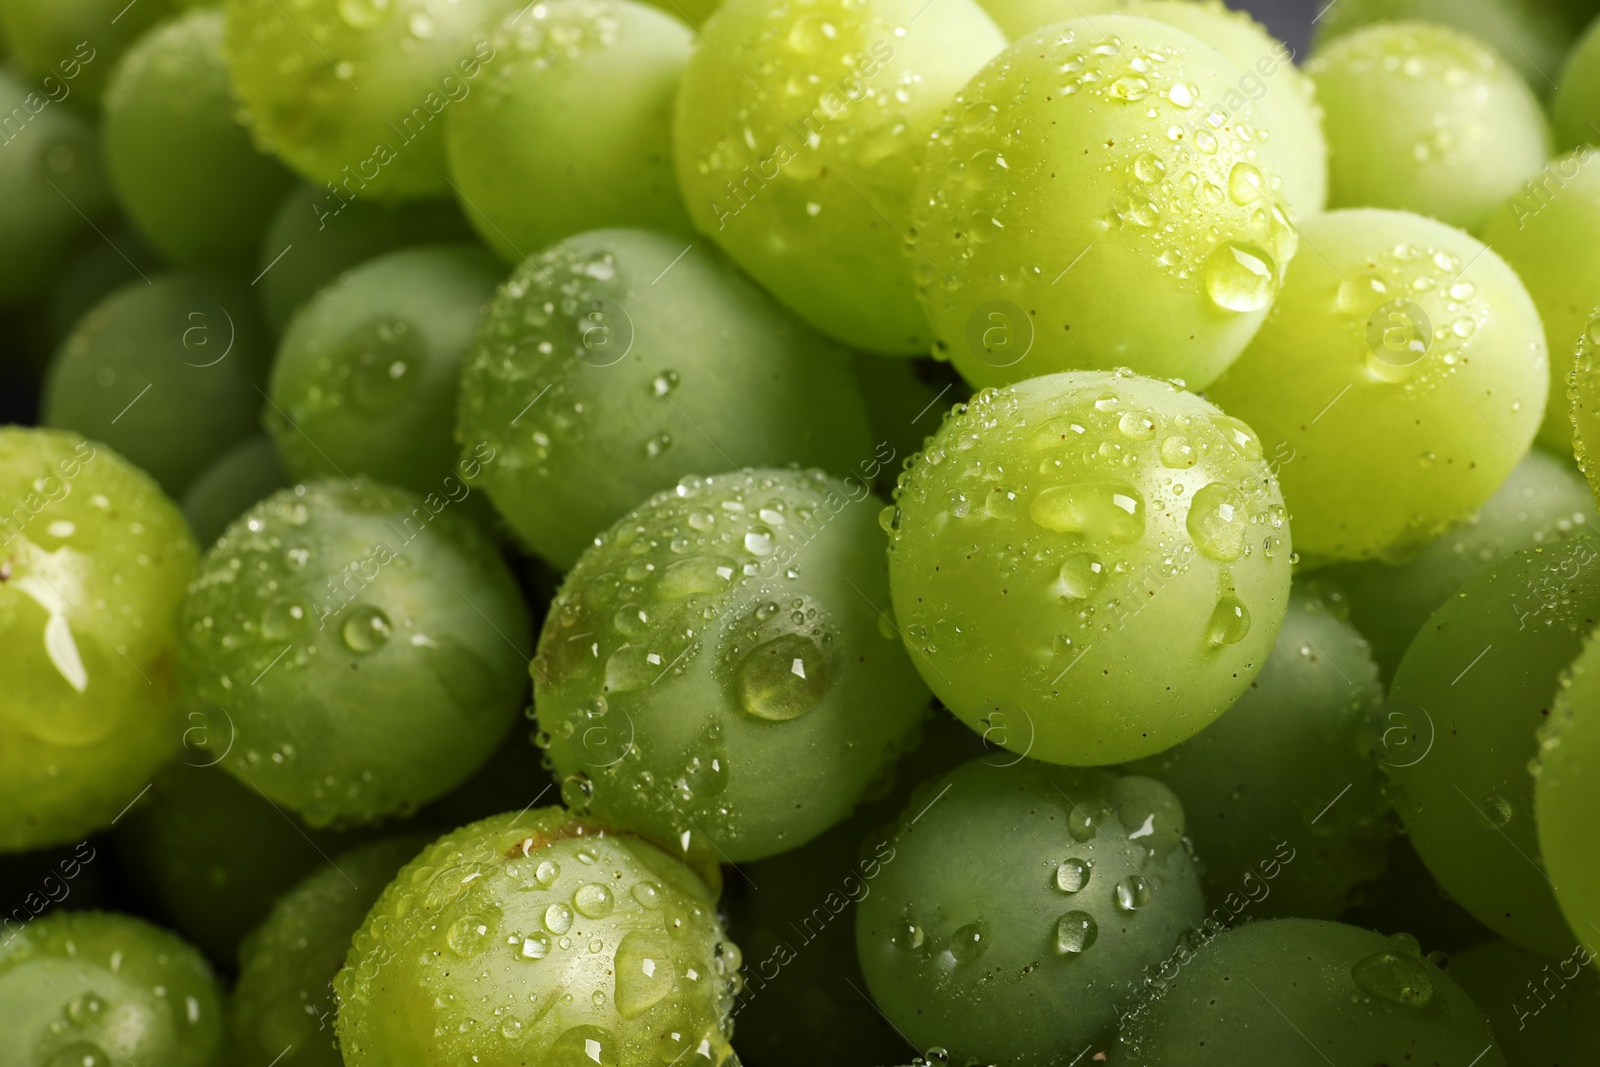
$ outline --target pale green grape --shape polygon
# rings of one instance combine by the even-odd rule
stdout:
[[[1568,53],[1551,106],[1556,135],[1562,147],[1568,148],[1600,142],[1600,76],[1596,73],[1600,64],[1600,19],[1596,19]]]
[[[207,547],[213,544],[229,524],[254,505],[288,484],[275,445],[266,436],[257,436],[240,443],[219,457],[193,481],[181,501],[182,509],[198,543]]]
[[[1338,923],[1304,919],[1284,919],[1250,924],[1190,945],[1151,989],[1140,1009],[1125,1020],[1110,1062],[1117,1067],[1235,1067],[1240,1064],[1269,1063],[1282,1067],[1317,1067],[1329,1064],[1416,1064],[1506,1067],[1483,1012],[1430,955],[1424,958],[1415,939],[1403,934],[1390,937]]]
[[[1369,644],[1384,681],[1391,680],[1406,649],[1428,618],[1457,589],[1491,565],[1517,551],[1562,540],[1582,532],[1600,529],[1593,496],[1567,463],[1535,447],[1513,471],[1498,491],[1470,518],[1453,527],[1398,565],[1376,561],[1335,566],[1319,571],[1348,595],[1351,618]]]
[[[1337,38],[1316,52],[1307,65],[1322,104],[1331,167],[1329,201],[1331,207],[1379,207],[1413,211],[1462,228],[1475,229],[1547,161],[1551,148],[1548,126],[1539,101],[1515,69],[1488,45],[1462,32],[1432,23],[1380,23]]]
[[[569,238],[522,265],[502,287],[479,329],[477,345],[464,370],[457,435],[464,452],[487,446],[497,458],[483,466],[483,483],[496,507],[534,550],[559,568],[569,568],[599,534],[637,504],[685,476],[743,466],[774,466],[791,463],[872,479],[887,459],[871,443],[865,414],[843,353],[776,304],[713,248],[639,230],[604,230]]]
[[[1531,445],[1542,414],[1548,363],[1538,313],[1518,277],[1495,252],[1462,232],[1422,216],[1377,209],[1344,210],[1306,220],[1300,230],[1317,254],[1299,256],[1264,327],[1237,363],[1207,393],[1218,406],[1252,425],[1276,457],[1298,551],[1317,562],[1405,557],[1484,504],[1505,480]]]
[[[1573,938],[1552,890],[1564,880],[1544,866],[1536,833],[1534,781],[1528,770],[1539,749],[1535,731],[1549,718],[1560,672],[1576,657],[1600,610],[1600,540],[1586,533],[1566,541],[1525,550],[1499,562],[1461,588],[1426,624],[1400,664],[1387,705],[1383,763],[1394,785],[1393,802],[1417,850],[1444,889],[1479,920],[1509,940],[1557,959],[1571,950]]]
[[[1107,1039],[1149,969],[1158,968],[1201,915],[1203,903],[1182,809],[1173,793],[1152,779],[990,758],[967,764],[917,791],[903,813],[871,894],[863,899],[857,913],[857,946],[870,991],[887,1017],[917,1048],[947,1048],[956,1062],[997,1062],[1022,1066],[1066,1063],[1089,1043]]]
[[[1271,650],[1288,601],[1291,547],[1278,487],[1251,428],[1174,385],[1120,373],[1081,372],[1047,376],[984,392],[955,410],[901,480],[894,509],[883,518],[891,532],[890,569],[895,615],[916,667],[941,701],[976,731],[994,727],[996,716],[1026,724],[995,739],[1005,747],[1052,763],[1113,764],[1164,750],[1203,729],[1245,691]]]
[[[1119,366],[1204,387],[1229,365],[1259,329],[1297,247],[1276,143],[1256,106],[1233,90],[1240,75],[1228,59],[1187,32],[1151,19],[1111,13],[1040,30],[1004,50],[960,92],[933,136],[914,200],[917,290],[937,338],[935,354],[951,359],[967,379],[980,387],[1070,369],[1111,369]]]
[[[1517,273],[1535,303],[1544,328],[1549,356],[1548,402],[1539,434],[1540,441],[1555,452],[1566,453],[1572,445],[1572,431],[1566,394],[1576,348],[1592,317],[1600,290],[1600,259],[1591,254],[1600,239],[1600,167],[1591,166],[1595,149],[1587,148],[1552,161],[1539,173],[1530,175],[1521,192],[1492,214],[1479,230],[1484,241]]]
[[[1566,409],[1571,422],[1573,453],[1592,493],[1600,494],[1600,467],[1596,461],[1596,451],[1600,446],[1600,367],[1597,363],[1597,350],[1600,346],[1600,308],[1578,338],[1574,361],[1568,380]]]
[[[6,692],[0,710],[0,853],[74,841],[113,822],[170,756],[168,718],[176,698],[173,672],[178,608],[195,567],[196,549],[180,514],[151,479],[105,447],[66,432],[0,428],[0,672]]]
[[[287,330],[273,366],[267,422],[289,473],[296,478],[364,475],[420,493],[458,496],[471,490],[458,476],[454,427],[462,362],[472,345],[481,311],[494,295],[502,271],[495,259],[477,245],[437,245],[394,252],[369,261],[344,274],[300,310]]]
[[[1600,864],[1597,860],[1592,830],[1593,815],[1600,800],[1600,650],[1600,644],[1591,640],[1563,677],[1552,714],[1540,733],[1539,762],[1535,770],[1535,806],[1539,847],[1560,909],[1581,943],[1593,951],[1600,946]],[[1591,625],[1596,617],[1592,611],[1586,621]]]
[[[488,540],[443,497],[423,497],[369,483],[325,481],[279,492],[237,519],[208,553],[184,605],[180,667],[186,696],[229,724],[238,738],[220,765],[275,802],[302,815],[312,825],[362,822],[409,811],[459,784],[496,749],[524,701],[528,616],[513,579]]]
[[[1545,958],[1500,939],[1452,955],[1447,966],[1450,974],[1487,1014],[1497,1040],[1511,1064],[1544,1067],[1583,1063],[1600,1044],[1600,977],[1589,964],[1594,957],[1587,949],[1577,946],[1558,961]]]
[[[258,384],[264,376],[268,343],[248,287],[228,277],[177,274],[131,283],[99,303],[63,342],[48,371],[42,398],[42,421],[104,441],[154,476],[171,495],[181,494],[217,454],[254,433],[264,399]]]
[[[408,862],[370,911],[335,982],[339,1002],[338,1035],[346,1067],[408,1067],[457,1062],[493,1067],[550,1066],[660,1067],[678,1061],[698,1067],[733,1067],[728,1011],[739,986],[740,951],[726,939],[716,914],[716,893],[693,870],[642,839],[575,818],[561,808],[541,808],[489,818],[446,835]]]
[[[256,254],[262,233],[293,179],[279,163],[256,148],[239,118],[222,52],[224,25],[220,10],[195,10],[141,37],[117,66],[105,95],[104,140],[107,172],[122,207],[151,245],[176,264],[246,266]]]
[[[1225,926],[1237,912],[1254,919],[1278,917],[1336,918],[1352,900],[1358,887],[1383,873],[1391,824],[1382,775],[1374,758],[1371,727],[1382,704],[1383,691],[1367,645],[1347,619],[1341,595],[1304,586],[1293,594],[1273,652],[1248,690],[1220,718],[1190,740],[1125,768],[1160,780],[1177,794],[1188,814],[1188,827],[1201,862],[1204,891]]]
[[[842,481],[817,472],[754,470],[684,480],[630,512],[579,559],[550,609],[533,666],[540,731],[569,806],[691,854],[708,852],[730,863],[759,858],[799,846],[846,817],[876,776],[887,769],[928,705],[928,694],[887,622],[887,575],[876,518],[883,505],[863,480]]]
[[[286,8],[279,0],[226,0],[226,52],[234,89],[250,115],[253,132],[264,145],[309,180],[334,184],[339,200],[363,196],[391,200],[444,194],[448,188],[443,135],[444,112],[478,89],[500,55],[488,38],[502,17],[524,15],[528,6],[515,0],[299,0]]]
[[[520,21],[503,25],[491,40],[499,58],[481,89],[450,110],[446,126],[447,156],[458,199],[484,240],[509,262],[516,263],[562,237],[601,227],[631,226],[687,233],[691,230],[672,168],[672,106],[691,51],[692,30],[659,10],[631,0],[553,0],[534,5]]]
[[[13,1067],[99,1067],[118,1063],[126,1067],[214,1067],[223,1044],[223,995],[212,972],[196,950],[172,934],[132,917],[100,912],[59,913],[37,920],[0,945],[0,1062]]]
[[[815,327],[859,348],[888,353],[926,353],[931,339],[906,260],[913,193],[929,135],[952,96],[1005,44],[1001,32],[973,0],[822,0],[809,4],[775,4],[767,0],[727,0],[704,27],[705,42],[691,58],[677,102],[674,137],[679,184],[693,222],[747,271]]]
[[[174,0],[148,0],[129,6],[126,0],[5,0],[0,5],[0,22],[10,51],[19,59],[22,73],[37,81],[43,95],[90,115],[99,109],[103,90],[118,59],[136,38],[182,5]]]

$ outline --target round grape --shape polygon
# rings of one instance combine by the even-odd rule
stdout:
[[[161,259],[128,224],[120,221],[104,226],[107,238],[82,247],[61,272],[50,298],[49,326],[51,335],[59,341],[69,335],[80,320],[105,298],[137,281],[142,282],[162,269]]]
[[[1600,363],[1597,359],[1597,350],[1600,346],[1600,309],[1598,309],[1578,338],[1574,362],[1569,375],[1566,407],[1570,417],[1573,453],[1591,491],[1600,494],[1600,466],[1596,462],[1596,449],[1600,447]]]
[[[1587,946],[1600,946],[1600,863],[1596,857],[1592,834],[1592,814],[1600,800],[1600,650],[1600,643],[1590,641],[1562,678],[1553,711],[1540,733],[1539,761],[1535,769],[1535,808],[1539,847],[1556,899],[1571,928]],[[1591,612],[1586,622],[1593,623],[1596,616]]]
[[[1552,117],[1557,138],[1563,148],[1600,143],[1600,80],[1595,71],[1600,58],[1600,19],[1592,22],[1568,53],[1551,104]]]
[[[1578,946],[1559,960],[1550,959],[1497,939],[1450,956],[1448,972],[1487,1014],[1498,1042],[1510,1063],[1535,1067],[1581,1063],[1600,1043],[1600,975],[1585,964],[1593,961],[1593,954]]]
[[[138,36],[182,6],[185,0],[151,0],[128,7],[125,0],[7,0],[0,4],[0,25],[9,52],[14,53],[25,73],[35,79],[50,98],[84,114],[93,114],[100,108],[102,92],[120,56]]]
[[[221,455],[192,482],[181,502],[182,510],[199,544],[209,548],[233,521],[254,505],[288,484],[274,443],[264,435],[245,440]]]
[[[965,722],[1005,747],[1052,763],[1111,764],[1162,751],[1203,729],[1243,693],[1271,650],[1288,601],[1291,547],[1278,487],[1251,429],[1175,385],[1118,373],[1079,372],[1046,376],[983,392],[955,411],[901,479],[894,510],[883,516],[891,535],[890,570],[895,614],[916,666],[940,700]],[[995,728],[996,715],[1015,721],[1016,729]]]

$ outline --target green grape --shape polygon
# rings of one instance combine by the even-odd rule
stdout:
[[[288,484],[275,445],[265,435],[247,439],[221,455],[192,482],[181,503],[183,512],[199,544],[209,547],[222,535],[226,527],[251,507]]]
[[[322,864],[281,897],[241,950],[239,976],[230,1007],[231,1067],[343,1067],[333,1034],[336,1003],[332,990],[333,980],[343,965],[352,940],[372,906],[402,866],[426,844],[426,840],[405,837],[368,844]]]
[[[353,949],[334,983],[339,1002],[338,1035],[346,1067],[420,1067],[424,1064],[471,1062],[487,1067],[552,1066],[660,1067],[678,1060],[701,1067],[733,1065],[728,1011],[739,984],[740,951],[724,934],[716,915],[716,893],[695,872],[645,840],[575,818],[558,807],[488,818],[444,836],[413,859],[383,893],[354,938]]]
[[[172,674],[178,608],[195,567],[196,549],[179,512],[148,477],[106,447],[63,432],[0,427],[0,673],[6,689],[0,712],[0,853],[74,841],[109,824],[134,801],[169,755],[168,716],[176,697]]]
[[[1547,161],[1552,146],[1541,104],[1516,70],[1488,45],[1460,31],[1430,23],[1381,23],[1341,36],[1316,52],[1307,65],[1322,105],[1331,166],[1330,207],[1381,207],[1418,212],[1462,228],[1475,229]]]
[[[672,14],[692,26],[699,27],[720,7],[722,0],[645,0],[652,6]]]
[[[530,730],[515,727],[491,756],[464,782],[449,793],[423,808],[410,824],[442,833],[505,811],[523,809],[551,786],[548,770],[542,766],[541,752],[534,745]]]
[[[0,71],[0,191],[0,305],[36,296],[48,287],[68,258],[73,242],[91,226],[87,219],[103,214],[111,200],[101,167],[99,146],[95,131],[83,118],[55,104],[51,98]]]
[[[196,950],[172,934],[132,917],[100,912],[58,913],[36,921],[0,945],[0,1063],[22,1067],[99,1067],[118,1063],[126,1067],[213,1067],[223,1045],[223,995],[212,972]]]
[[[222,52],[223,16],[219,10],[195,10],[141,37],[119,63],[105,93],[104,140],[107,172],[123,209],[155,248],[174,263],[189,265],[221,264],[243,267],[256,255],[261,236],[292,179],[277,161],[257,150],[239,119]]]
[[[1549,392],[1539,440],[1554,452],[1565,453],[1571,449],[1573,430],[1567,398],[1575,351],[1600,297],[1600,260],[1591,254],[1600,238],[1600,168],[1588,167],[1595,150],[1587,148],[1553,161],[1526,182],[1522,193],[1491,214],[1480,230],[1482,238],[1521,278],[1541,317],[1549,355]]]
[[[1112,764],[1159,752],[1199,732],[1244,692],[1270,652],[1288,602],[1291,551],[1281,495],[1250,427],[1173,384],[1118,373],[1080,372],[1041,377],[983,393],[956,409],[901,479],[896,507],[882,516],[890,535],[890,572],[895,614],[916,666],[939,699],[972,728],[983,732],[999,714],[1026,723],[1000,741],[1003,747],[1053,763]]]
[[[484,466],[483,483],[499,511],[534,550],[559,568],[569,568],[601,532],[640,502],[685,476],[736,467],[798,464],[853,475],[859,466],[873,478],[886,457],[873,451],[863,407],[843,353],[791,316],[715,251],[644,231],[611,229],[571,237],[525,263],[505,282],[485,318],[463,376],[457,437],[464,450],[487,444],[501,460]]]
[[[354,268],[304,306],[287,329],[272,370],[271,405],[265,417],[289,473],[296,478],[363,475],[422,493],[471,491],[459,480],[454,432],[461,365],[473,341],[481,310],[493,297],[502,272],[495,260],[477,245],[443,245],[395,251]]]
[[[343,846],[338,834],[306,829],[251,789],[206,763],[221,755],[220,746],[239,740],[226,735],[226,723],[219,722],[218,750],[202,745],[199,732],[214,725],[201,715],[179,719],[184,729],[184,762],[172,766],[156,779],[144,802],[119,821],[116,840],[120,868],[158,914],[219,964],[232,965],[242,938],[266,916],[278,896]]]
[[[1348,621],[1341,595],[1304,586],[1294,592],[1274,649],[1251,687],[1214,723],[1186,742],[1125,769],[1159,779],[1179,796],[1187,813],[1207,900],[1226,907],[1224,925],[1245,908],[1252,919],[1282,917],[1335,918],[1351,901],[1358,886],[1382,874],[1391,826],[1382,775],[1373,756],[1371,730],[1384,696],[1367,644]],[[1267,862],[1286,853],[1292,857],[1271,881],[1264,877]]]
[[[441,115],[481,86],[477,79],[500,58],[488,35],[501,18],[528,10],[519,0],[296,0],[286,11],[279,0],[226,0],[225,50],[235,92],[249,113],[252,131],[263,145],[308,179],[336,185],[339,200],[362,196],[390,200],[445,194],[448,187]]]
[[[1486,1013],[1496,1036],[1510,1063],[1535,1067],[1583,1063],[1600,1044],[1600,976],[1587,966],[1594,955],[1579,945],[1559,961],[1547,959],[1500,939],[1450,956],[1449,973]]]
[[[522,705],[529,620],[513,579],[487,539],[438,494],[423,497],[373,484],[324,481],[279,492],[237,519],[206,556],[184,606],[179,666],[186,697],[212,717],[222,716],[239,738],[221,765],[273,801],[302,815],[311,826],[364,822],[413,809],[459,784],[497,747]]]
[[[138,234],[127,225],[120,223],[104,227],[107,237],[103,240],[96,238],[79,252],[61,271],[50,299],[49,327],[56,344],[68,336],[79,321],[107,296],[161,270],[161,261]]]
[[[1600,18],[1591,23],[1568,53],[1551,105],[1552,117],[1557,139],[1563,148],[1600,143],[1600,78],[1595,71],[1600,58]]]
[[[885,462],[875,481],[884,496],[891,495],[901,467],[894,459],[908,459],[922,448],[928,435],[935,433],[944,414],[952,405],[969,400],[973,392],[948,364],[930,359],[884,359],[872,354],[856,354],[851,365],[864,402],[873,438],[887,445]]]
[[[875,520],[881,504],[862,480],[841,481],[816,471],[752,470],[684,480],[626,515],[578,560],[550,609],[533,666],[539,727],[567,803],[604,821],[697,854],[709,849],[728,862],[756,859],[799,846],[845,818],[877,774],[886,769],[927,707],[928,694],[886,622],[887,573]]]
[[[857,945],[869,989],[886,1016],[918,1048],[946,1048],[957,1062],[1000,1062],[1021,1066],[1065,1063],[1091,1043],[1110,1036],[1123,1001],[1138,988],[1143,973],[1170,955],[1181,934],[1200,921],[1203,906],[1196,867],[1186,839],[1184,813],[1174,793],[1150,778],[992,758],[970,762],[918,791],[902,814],[873,891],[857,908]]]
[[[947,0],[930,6],[919,0],[820,0],[805,4],[775,4],[767,0],[726,0],[704,28],[706,46],[695,49],[677,100],[674,138],[678,179],[691,219],[749,273],[814,326],[856,347],[887,353],[926,353],[931,337],[905,259],[913,192],[929,135],[952,96],[1005,44],[999,30],[973,0]]]
[[[1312,81],[1294,66],[1294,50],[1274,38],[1244,11],[1232,11],[1220,0],[982,0],[983,6],[1013,41],[1043,27],[1068,19],[1119,13],[1151,18],[1173,26],[1212,46],[1234,65],[1236,77],[1221,102],[1230,113],[1252,100],[1266,128],[1272,133],[1287,200],[1299,216],[1323,211],[1327,198],[1327,145],[1322,132],[1322,113]]]
[[[345,271],[366,260],[411,245],[471,239],[471,230],[451,200],[426,200],[394,205],[344,199],[308,184],[293,189],[283,201],[261,245],[258,282],[265,317],[275,333],[281,333],[295,310]]]
[[[129,5],[126,0],[6,0],[0,4],[0,27],[24,74],[39,79],[42,91],[53,101],[68,102],[76,110],[89,115],[100,108],[102,93],[119,57],[134,40],[181,5],[173,0],[155,0]]]
[[[1419,215],[1375,209],[1342,210],[1304,221],[1300,232],[1318,254],[1298,258],[1264,327],[1242,356],[1207,393],[1220,408],[1248,422],[1282,459],[1278,470],[1300,553],[1317,562],[1404,558],[1488,501],[1525,455],[1540,421],[1547,362],[1538,314],[1516,274],[1490,249],[1460,231]]]
[[[1522,549],[1557,542],[1585,531],[1600,531],[1600,519],[1589,491],[1567,463],[1538,448],[1531,450],[1496,493],[1473,516],[1424,546],[1414,555],[1398,565],[1376,561],[1335,566],[1319,571],[1347,594],[1352,620],[1369,645],[1384,682],[1391,680],[1405,652],[1430,615],[1460,587],[1489,566]]]
[[[1392,800],[1419,854],[1445,891],[1493,931],[1527,948],[1557,958],[1569,951],[1573,940],[1551,888],[1562,880],[1543,863],[1536,833],[1534,783],[1528,768],[1540,749],[1534,732],[1548,718],[1559,674],[1576,656],[1600,612],[1600,573],[1588,565],[1600,557],[1600,540],[1586,533],[1565,541],[1524,550],[1494,565],[1465,585],[1429,619],[1403,659],[1392,686],[1386,716],[1383,763],[1393,783]]]
[[[1342,922],[1388,934],[1409,933],[1420,941],[1447,952],[1453,952],[1494,938],[1494,933],[1470,914],[1442,890],[1406,835],[1397,833],[1390,840],[1386,868],[1382,877],[1359,888],[1356,903],[1341,916]]]
[[[935,350],[975,385],[994,385],[1061,370],[1130,368],[1204,387],[1230,364],[1260,327],[1297,247],[1277,144],[1254,104],[1235,91],[1239,71],[1222,55],[1182,30],[1151,19],[1111,13],[1043,29],[1013,44],[961,90],[932,139],[914,202],[918,292],[937,338]]]
[[[1592,493],[1600,494],[1600,468],[1595,461],[1595,452],[1600,443],[1600,367],[1597,363],[1597,349],[1600,345],[1600,308],[1595,313],[1579,337],[1576,347],[1575,360],[1569,375],[1566,406],[1571,422],[1573,453]]]
[[[1126,1018],[1110,1063],[1116,1067],[1228,1067],[1248,1063],[1270,1063],[1287,1067],[1319,1067],[1326,1064],[1416,1064],[1506,1067],[1483,1012],[1430,955],[1424,958],[1415,939],[1404,933],[1390,937],[1338,923],[1306,919],[1280,919],[1249,924],[1192,946],[1173,964],[1173,975],[1163,974],[1139,1009]]]
[[[1600,644],[1591,640],[1562,678],[1552,714],[1541,729],[1534,800],[1539,846],[1560,910],[1585,946],[1600,946],[1600,863],[1596,859],[1592,830],[1593,815],[1600,800],[1600,665]],[[1591,626],[1597,616],[1592,610],[1585,622]]]
[[[483,239],[512,264],[564,237],[600,227],[631,226],[688,233],[691,229],[672,169],[671,125],[673,101],[691,52],[692,31],[676,19],[634,0],[550,0],[534,5],[523,20],[502,25],[491,41],[500,58],[482,90],[451,110],[445,129],[447,157],[458,198]]]

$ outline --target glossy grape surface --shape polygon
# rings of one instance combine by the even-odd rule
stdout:
[[[192,482],[181,502],[183,513],[200,545],[208,549],[231,523],[251,507],[288,484],[276,447],[268,437],[258,436],[246,440],[221,455]]]
[[[1593,813],[1600,802],[1600,690],[1600,652],[1592,638],[1562,678],[1548,722],[1542,727],[1539,738],[1539,761],[1535,771],[1535,808],[1539,849],[1563,915],[1580,942],[1592,951],[1600,947],[1600,867],[1591,830]]]
[[[1447,971],[1487,1014],[1497,1040],[1510,1064],[1540,1067],[1582,1063],[1600,1043],[1600,977],[1592,967],[1593,953],[1577,945],[1560,959],[1552,960],[1498,939],[1450,956]]]
[[[175,698],[174,660],[177,612],[198,555],[181,515],[152,480],[105,447],[67,433],[6,427],[0,430],[0,631],[0,673],[5,679],[5,699],[0,701],[0,809],[8,814],[0,829],[0,851],[9,852],[78,840],[109,825],[137,796],[171,754],[168,720]]]
[[[1254,431],[1177,386],[1127,374],[1081,372],[1043,377],[981,393],[952,414],[900,482],[895,509],[883,519],[891,532],[890,570],[896,620],[919,672],[943,703],[971,727],[984,732],[1000,717],[1015,722],[997,743],[1051,763],[1118,763],[1166,749],[1201,730],[1243,693],[1272,648],[1288,599],[1291,548],[1281,498]]]
[[[710,849],[726,863],[759,858],[801,845],[844,818],[877,775],[886,771],[927,706],[929,695],[887,621],[887,576],[877,515],[883,504],[860,479],[848,483],[814,472],[757,470],[686,479],[627,515],[578,561],[551,607],[533,667],[540,730],[569,806],[692,855]]]

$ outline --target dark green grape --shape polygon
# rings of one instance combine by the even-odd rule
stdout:
[[[155,275],[161,270],[159,257],[130,226],[120,220],[115,223],[102,225],[106,239],[95,238],[63,267],[50,299],[49,330],[57,343],[69,335],[78,322],[106,297],[133,283]]]
[[[12,1067],[211,1067],[215,1064],[223,1043],[223,995],[201,954],[174,935],[135,918],[100,912],[62,912],[40,919],[0,944],[0,1062]]]
[[[1127,766],[1127,770],[1157,778],[1177,794],[1186,810],[1207,900],[1230,916],[1243,912],[1253,919],[1281,917],[1336,918],[1350,902],[1355,888],[1383,873],[1391,827],[1383,776],[1374,759],[1372,726],[1384,697],[1367,644],[1350,623],[1339,595],[1303,586],[1294,591],[1276,643],[1261,672],[1232,707],[1198,735],[1161,754]]]
[[[1386,713],[1383,762],[1394,785],[1393,801],[1418,851],[1443,888],[1474,916],[1508,940],[1555,958],[1570,950],[1573,936],[1559,910],[1539,846],[1530,762],[1540,753],[1535,731],[1550,717],[1560,673],[1577,655],[1600,613],[1600,569],[1589,565],[1600,558],[1600,540],[1583,533],[1565,541],[1524,550],[1497,563],[1465,585],[1430,618],[1406,654],[1395,676]]]
[[[462,381],[458,440],[467,452],[485,442],[499,458],[484,467],[484,483],[496,507],[534,550],[560,568],[568,568],[602,531],[651,494],[668,488],[681,477],[745,466],[814,465],[843,476],[876,462],[861,401],[842,352],[783,309],[714,249],[643,230],[606,230],[571,237],[524,263],[502,287],[482,325]]]
[[[301,309],[287,330],[273,366],[267,422],[289,473],[296,478],[363,475],[421,493],[446,493],[453,497],[471,491],[456,474],[466,475],[467,463],[458,470],[454,426],[462,361],[472,343],[481,310],[492,297],[503,272],[497,262],[477,245],[440,245],[394,252],[366,262],[346,273]],[[467,448],[474,469],[483,455],[474,441]]]
[[[175,700],[173,669],[178,608],[195,567],[196,549],[180,514],[150,478],[105,447],[64,432],[0,427],[0,677],[5,687],[0,712],[0,853],[74,841],[115,821],[171,755],[167,721]]]
[[[1278,1067],[1322,1067],[1327,1064],[1413,1064],[1506,1067],[1482,1011],[1409,935],[1386,936],[1339,923],[1304,919],[1281,919],[1249,924],[1187,947],[1124,1023],[1109,1063],[1122,1067],[1236,1067],[1240,1064],[1270,1063]]]
[[[514,580],[488,540],[440,496],[421,497],[373,484],[326,481],[280,491],[235,521],[206,556],[184,607],[180,663],[186,696],[211,717],[223,716],[238,738],[221,766],[313,825],[360,822],[409,811],[462,782],[498,746],[523,703],[528,619]]]
[[[0,855],[0,926],[0,945],[10,940],[33,919],[69,903],[74,910],[108,907],[113,897],[113,880],[107,876],[108,863],[102,863],[104,840],[90,838],[73,844],[19,853]]]
[[[130,5],[124,0],[7,0],[0,4],[0,27],[25,73],[39,81],[43,95],[87,114],[100,108],[102,91],[119,57],[137,37],[183,4],[183,0],[148,0]]]
[[[887,574],[876,517],[882,505],[864,481],[841,482],[817,472],[755,470],[686,479],[628,514],[579,559],[550,609],[533,666],[539,726],[568,805],[691,854],[711,849],[727,863],[760,858],[803,844],[846,817],[876,775],[885,770],[928,705],[928,693],[887,621]]]
[[[1408,933],[1441,951],[1453,952],[1494,938],[1495,934],[1443,891],[1404,833],[1390,838],[1386,867],[1381,877],[1359,888],[1354,904],[1341,917],[1342,922],[1387,934]]]
[[[334,1041],[335,1000],[332,982],[345,961],[353,937],[372,906],[400,868],[428,842],[406,837],[373,843],[329,859],[282,896],[260,926],[250,936],[240,954],[240,971],[231,1003],[229,1020],[231,1067],[341,1067],[342,1060]]]
[[[728,1012],[739,985],[740,952],[721,930],[714,891],[690,868],[638,837],[575,819],[561,808],[542,808],[487,819],[455,831],[429,846],[403,868],[368,915],[334,984],[339,1000],[338,1035],[346,1067],[419,1067],[442,1063],[471,1063],[485,1067],[594,1067],[662,1067],[669,1064],[717,1067],[733,1063]]]
[[[288,484],[276,447],[268,437],[259,436],[243,441],[221,455],[191,483],[181,502],[183,512],[198,542],[205,547],[212,545],[229,524],[254,505]]]
[[[1594,814],[1600,802],[1600,645],[1591,634],[1586,647],[1563,675],[1552,714],[1540,732],[1539,761],[1535,768],[1535,803],[1539,846],[1554,894],[1570,927],[1590,950],[1600,947],[1600,868],[1592,830]]]
[[[470,239],[473,233],[452,200],[425,200],[393,205],[341,198],[331,191],[307,184],[291,190],[281,204],[260,246],[257,283],[267,322],[275,332],[281,332],[295,310],[347,270],[368,259],[411,245]]]
[[[1600,977],[1590,965],[1595,957],[1589,950],[1578,945],[1557,961],[1541,956],[1502,940],[1495,940],[1450,956],[1447,971],[1485,1012],[1509,1063],[1529,1067],[1558,1067],[1585,1063],[1600,1046]]]
[[[34,296],[46,289],[68,257],[73,242],[90,229],[89,219],[103,214],[111,199],[101,167],[99,145],[93,129],[83,118],[0,70],[0,115],[6,118],[0,129],[0,305]],[[9,9],[0,4],[0,18]]]
[[[225,277],[176,274],[130,284],[99,303],[62,344],[51,365],[42,394],[43,422],[104,441],[153,476],[173,497],[181,494],[217,454],[254,433],[263,399],[258,384],[264,376],[268,344],[248,287]]]
[[[149,242],[172,262],[187,265],[221,264],[243,268],[255,257],[263,231],[293,179],[280,164],[257,149],[239,118],[222,52],[223,17],[220,11],[199,8],[141,37],[118,64],[105,94],[104,140],[107,171],[122,207]]]

